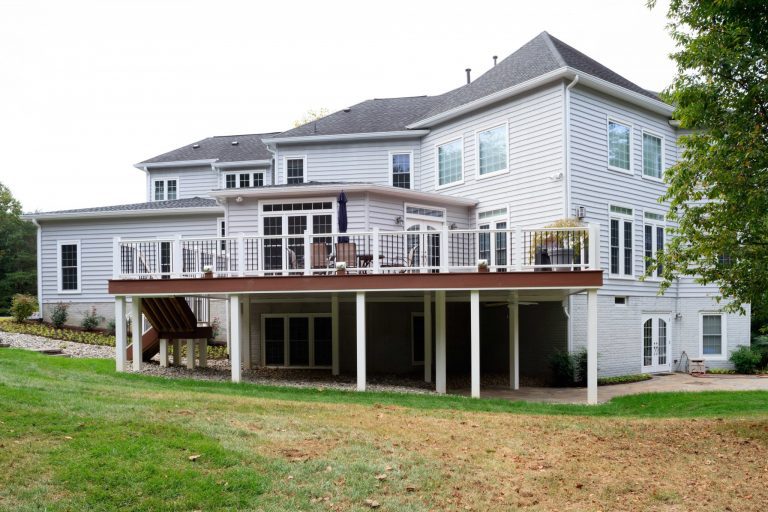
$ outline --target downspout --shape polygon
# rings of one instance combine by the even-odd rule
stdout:
[[[43,314],[43,298],[42,275],[42,227],[37,220],[33,218],[31,221],[37,228],[37,256],[36,260],[37,274],[37,291],[38,305],[40,310],[41,318]]]
[[[579,81],[579,75],[577,74],[565,89],[565,139],[564,144],[565,157],[564,196],[564,202],[565,218],[570,217],[572,213],[571,208],[571,199],[570,195],[571,191],[571,136],[570,132],[571,112],[571,96],[570,91]],[[569,352],[573,349],[573,322],[570,313],[572,305],[572,297],[569,295],[563,302],[563,309],[567,319],[567,348]]]
[[[272,181],[272,185],[277,185],[277,175],[278,161],[277,146],[273,149],[269,144],[265,144],[266,149],[272,154],[273,158],[272,173],[273,171]]]

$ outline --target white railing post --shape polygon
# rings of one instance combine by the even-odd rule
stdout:
[[[118,279],[121,274],[121,251],[120,246],[121,242],[120,237],[113,237],[113,279]]]
[[[522,227],[516,225],[514,235],[514,241],[516,257],[515,267],[517,271],[523,271],[524,255],[524,248]]]
[[[444,225],[440,239],[440,272],[448,272],[450,255],[449,254],[449,229],[447,225]]]
[[[372,262],[373,274],[380,274],[380,259],[379,257],[380,251],[379,228],[374,226],[372,234],[373,239],[372,242],[372,256],[373,258]]]
[[[304,230],[304,275],[311,275],[312,262],[311,243],[310,235],[308,230]]]
[[[237,237],[237,264],[238,276],[243,277],[245,276],[245,237],[244,233],[240,232]]]
[[[177,278],[182,277],[183,271],[183,254],[181,240],[181,235],[176,235],[173,242],[172,247],[172,265],[171,272],[172,276]]]
[[[594,270],[601,270],[600,257],[600,223],[588,223],[589,235],[588,234],[589,242],[589,269]]]
[[[489,243],[490,254],[489,252],[489,260],[488,262],[490,269],[495,271],[497,265],[496,258],[496,235],[497,231],[494,229],[488,229],[490,238]]]

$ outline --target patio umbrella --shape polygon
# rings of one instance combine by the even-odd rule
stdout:
[[[338,233],[346,233],[348,225],[347,206],[347,199],[346,195],[342,189],[337,199],[338,205],[337,217],[338,221]],[[339,243],[349,243],[349,237],[339,237],[338,240]]]

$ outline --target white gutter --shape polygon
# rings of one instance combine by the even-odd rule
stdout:
[[[57,220],[76,220],[83,219],[104,218],[170,216],[211,214],[220,213],[223,209],[215,205],[208,207],[166,208],[135,210],[123,210],[107,211],[46,213],[25,214],[21,216],[22,219],[31,221],[36,224],[40,221]]]
[[[212,167],[217,168],[229,168],[233,167],[256,166],[262,166],[271,164],[271,160],[250,160],[248,161],[219,162],[217,162],[212,164]]]
[[[675,108],[660,101],[584,73],[566,66],[552,71],[505,89],[406,126],[410,130],[430,127],[454,118],[533,89],[547,83],[561,79],[573,80],[578,75],[583,84],[602,92],[640,106],[657,113],[670,116]]]
[[[167,167],[171,168],[175,167],[194,166],[208,165],[217,162],[218,159],[204,159],[202,160],[172,161],[167,162],[145,163],[140,163],[134,164],[135,168],[147,171],[150,167],[154,168],[156,167],[160,168]]]
[[[343,141],[378,139],[417,138],[428,134],[430,130],[406,130],[404,131],[380,132],[359,133],[324,135],[299,136],[295,137],[284,137],[262,138],[263,144],[289,143],[301,143]]]
[[[43,317],[43,297],[42,274],[42,227],[34,217],[30,220],[37,228],[37,256],[36,260],[37,270],[37,293],[38,305],[40,310],[41,318]]]
[[[326,195],[336,195],[343,190],[347,193],[372,193],[415,201],[468,207],[472,207],[478,204],[477,200],[469,198],[458,197],[382,185],[354,183],[336,183],[332,184],[300,185],[264,187],[247,189],[223,189],[210,192],[211,197],[226,199],[235,197],[260,198],[277,197],[281,198]]]
[[[571,97],[570,90],[579,82],[580,76],[576,75],[571,83],[566,86],[565,91],[565,139],[564,194],[564,205],[565,211],[564,217],[567,218],[572,215],[570,190],[571,192],[571,136],[570,132],[571,110]]]

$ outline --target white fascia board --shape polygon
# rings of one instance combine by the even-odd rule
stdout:
[[[51,220],[74,220],[100,218],[112,218],[166,216],[195,215],[211,214],[220,214],[225,210],[221,207],[201,207],[197,208],[169,208],[163,209],[129,210],[106,211],[62,213],[35,213],[25,214],[21,216],[22,219],[32,221],[33,223]]]
[[[358,140],[381,139],[414,138],[421,137],[429,133],[429,130],[406,130],[402,131],[341,134],[288,137],[281,137],[265,138],[261,140],[265,144],[272,144],[325,142],[340,141],[353,141]]]
[[[192,166],[209,165],[215,163],[219,159],[204,159],[202,160],[174,161],[149,163],[140,163],[134,164],[134,167],[145,171],[149,168],[178,167]]]
[[[210,193],[212,197],[224,199],[240,197],[257,198],[277,198],[300,197],[324,195],[336,195],[343,190],[347,193],[370,193],[401,198],[413,202],[427,202],[433,204],[441,204],[468,207],[472,207],[479,203],[473,198],[458,197],[382,185],[353,183],[343,184],[335,184],[303,186],[299,185],[267,187],[246,189],[225,189],[215,190]]]
[[[547,83],[561,79],[573,80],[578,75],[582,84],[610,95],[640,106],[657,113],[665,115],[671,115],[675,108],[667,104],[619,86],[569,67],[562,67],[524,82],[422,120],[405,126],[409,129],[416,129],[425,128],[454,118],[533,89]]]
[[[213,163],[213,167],[222,169],[227,168],[238,167],[255,166],[253,167],[266,166],[271,165],[271,160],[250,160],[248,161],[241,161],[223,162]]]

